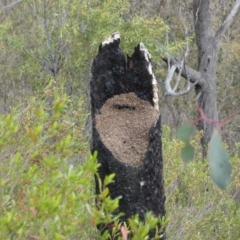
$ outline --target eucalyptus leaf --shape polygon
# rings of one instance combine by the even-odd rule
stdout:
[[[177,135],[178,139],[179,139],[185,143],[189,143],[190,137],[190,136],[195,134],[196,131],[195,126],[187,124],[186,125],[182,125],[178,130]]]
[[[226,189],[230,181],[230,176],[232,171],[232,167],[230,163],[229,162],[229,157],[228,153],[224,147],[222,145],[221,137],[219,131],[216,129],[214,129],[209,145],[208,154],[210,170],[211,177],[214,183],[220,188],[224,190]]]
[[[192,160],[193,160],[195,151],[194,147],[188,143],[181,149],[181,158],[184,160],[182,161],[189,162]]]

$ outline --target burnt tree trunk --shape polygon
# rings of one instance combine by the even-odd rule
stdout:
[[[128,218],[139,213],[140,220],[144,220],[144,214],[151,210],[155,216],[160,217],[165,216],[165,209],[164,205],[165,199],[163,181],[163,166],[161,140],[161,124],[158,103],[156,80],[152,70],[150,55],[141,42],[136,48],[132,56],[127,58],[127,62],[119,46],[120,42],[120,37],[117,32],[104,41],[99,48],[99,52],[92,65],[91,96],[92,140],[91,152],[98,151],[98,161],[100,165],[98,172],[102,182],[106,176],[112,173],[116,174],[114,181],[109,187],[111,198],[121,197],[118,210],[125,215],[119,220],[127,222]],[[96,178],[96,192],[98,195],[101,190],[98,182]],[[154,230],[148,234],[152,238],[155,234]]]

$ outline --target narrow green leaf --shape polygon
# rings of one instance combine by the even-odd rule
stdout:
[[[101,200],[102,199],[106,198],[109,194],[109,188],[105,188],[101,193],[99,196]]]
[[[230,177],[232,169],[232,167],[230,163],[229,162],[229,157],[228,153],[224,147],[222,146],[221,137],[217,129],[214,129],[209,145],[208,154],[210,169],[210,171],[211,177],[214,183],[220,188],[224,190],[226,189],[230,181]]]
[[[114,182],[114,178],[116,174],[114,173],[111,174],[106,176],[104,180],[104,187],[105,187],[109,184],[113,182]]]
[[[181,158],[184,160],[182,161],[189,162],[192,160],[193,160],[195,151],[194,147],[188,143],[181,149]]]
[[[182,125],[178,130],[177,135],[178,139],[179,139],[184,142],[187,143],[189,143],[190,137],[190,136],[195,134],[196,130],[195,131],[195,126],[186,124],[187,125]]]

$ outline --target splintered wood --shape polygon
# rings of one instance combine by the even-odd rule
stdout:
[[[135,93],[128,93],[126,94],[116,95],[112,98],[108,99],[100,110],[100,114],[96,115],[96,127],[104,144],[118,160],[132,166],[137,166],[141,165],[149,143],[149,131],[153,124],[155,124],[159,117],[159,113],[148,101],[142,100],[135,95]]]

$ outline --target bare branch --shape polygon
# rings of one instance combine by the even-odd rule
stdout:
[[[172,80],[174,74],[176,70],[176,66],[174,65],[173,64],[170,68],[170,71],[169,69],[168,74],[165,82],[165,86],[167,93],[169,93],[170,96],[170,93],[174,92],[173,89],[172,89],[170,84]]]
[[[6,10],[21,2],[22,2],[22,0],[18,0],[8,5],[3,7],[3,8],[1,9]]]
[[[240,0],[236,0],[236,1],[233,7],[227,17],[222,24],[216,33],[215,37],[217,41],[221,41],[220,40],[222,36],[230,26],[232,23],[234,18],[238,11],[240,7]]]
[[[181,96],[189,93],[192,89],[190,82],[191,83],[195,84],[193,86],[197,84],[203,84],[203,81],[201,81],[201,74],[193,69],[185,65],[185,61],[187,57],[188,53],[188,49],[187,47],[184,57],[181,61],[181,63],[179,60],[175,59],[164,58],[163,60],[167,63],[168,67],[168,73],[165,84],[166,91],[165,95],[177,96]],[[176,91],[180,81],[181,76],[185,78],[188,82],[187,89],[183,91],[177,92]],[[178,78],[174,87],[172,88],[171,86],[171,82],[173,78],[173,76],[175,72],[179,73]]]
[[[169,60],[169,64],[168,64],[168,60],[167,58],[163,58],[164,61],[170,66],[175,65],[176,69],[177,74],[178,73],[180,72],[180,68],[181,70],[181,76],[183,77],[187,80],[188,80],[192,83],[196,84],[197,81],[200,86],[203,82],[201,80],[201,76],[200,72],[199,72],[195,70],[190,67],[188,67],[185,63],[182,68],[182,70],[181,67],[181,62],[180,64],[179,60],[173,58]]]
[[[184,61],[185,63],[189,52],[189,48],[187,44],[186,52],[185,50],[184,57],[181,61],[180,68],[177,81],[173,90],[174,91],[176,91],[180,81],[181,77],[182,70],[184,65]],[[187,32],[186,28],[185,31]]]
[[[166,91],[165,96],[169,95],[174,96],[181,96],[186,94],[190,92],[191,90],[190,80],[189,82],[188,80],[188,85],[186,90],[178,92],[176,92],[176,87],[175,89],[176,85],[172,90],[171,84],[170,84],[172,80],[174,72],[176,71],[176,66],[172,65],[168,74],[166,81]],[[178,85],[178,84],[179,83],[175,84]]]

